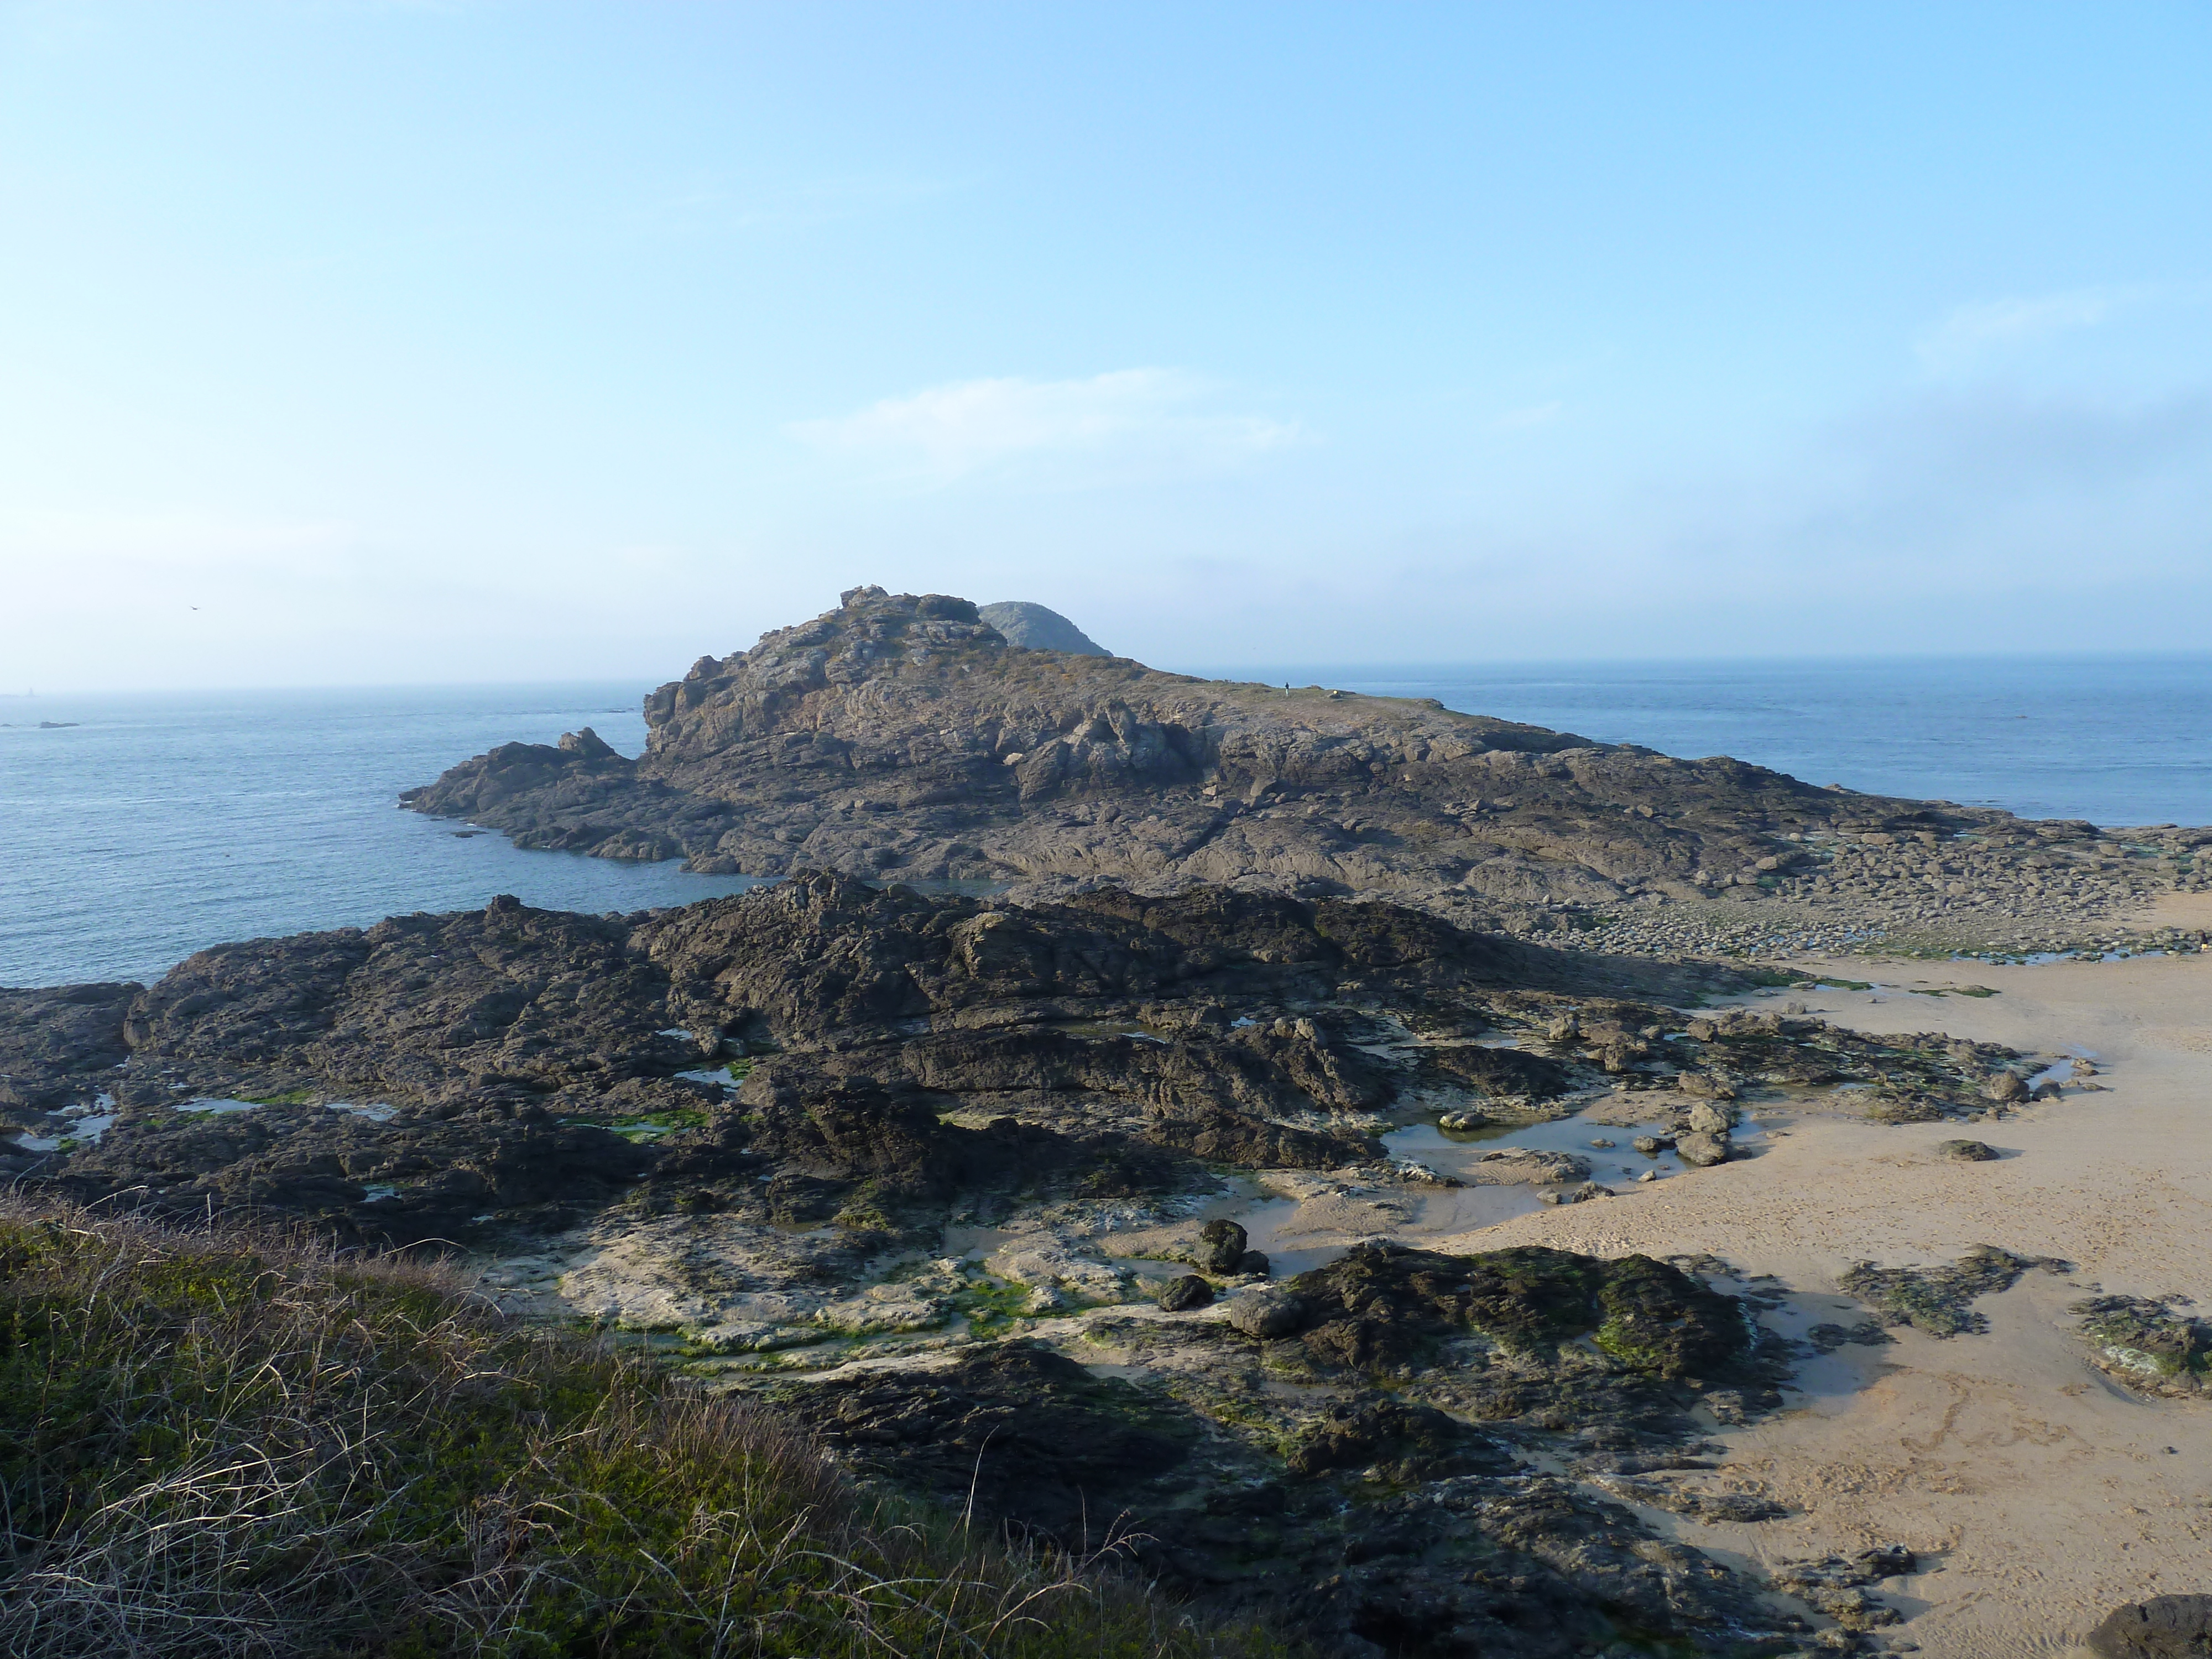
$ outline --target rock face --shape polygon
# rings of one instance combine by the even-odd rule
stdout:
[[[1111,655],[1065,617],[1042,605],[1025,601],[1002,601],[979,606],[979,618],[998,632],[1012,647],[1036,650],[1048,650],[1073,654],[1103,657]]]
[[[1394,896],[1464,919],[1493,914],[1531,923],[1549,907],[1620,903],[1632,895],[1760,894],[1813,854],[1802,839],[1850,826],[1909,840],[2010,819],[1997,812],[1838,793],[1725,758],[1692,761],[1450,710],[1431,702],[1189,678],[1113,657],[1015,647],[966,599],[860,588],[815,621],[768,634],[751,650],[701,660],[647,698],[647,750],[634,763],[594,740],[500,746],[401,798],[410,808],[497,827],[521,845],[645,860],[684,858],[695,871],[775,876],[811,866],[872,878],[1006,881],[1026,900],[1109,880],[1157,892],[1223,882],[1296,894]]]
[[[122,1063],[130,1053],[124,1032],[125,1016],[140,988],[134,984],[94,984],[38,990],[0,990],[0,1112],[42,1113],[67,1104],[104,1073]]]

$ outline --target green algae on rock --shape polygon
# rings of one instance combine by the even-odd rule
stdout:
[[[2111,1295],[2091,1297],[2074,1304],[2071,1311],[2081,1320],[2080,1333],[2092,1346],[2092,1362],[2116,1379],[2141,1392],[2183,1397],[2212,1395],[2212,1322],[2180,1311],[2173,1301]]]
[[[1882,1268],[1868,1261],[1856,1263],[1838,1279],[1839,1288],[1875,1307],[1890,1325],[1911,1327],[1939,1339],[1987,1330],[1987,1317],[1970,1306],[1976,1298],[2004,1291],[2032,1268],[2060,1274],[2074,1272],[2074,1264],[2061,1260],[2019,1255],[1984,1243],[1972,1247],[1954,1263],[1935,1267]]]

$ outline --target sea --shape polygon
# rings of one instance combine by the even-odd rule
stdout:
[[[372,923],[391,915],[474,908],[504,892],[537,907],[627,912],[739,891],[752,881],[511,847],[501,836],[398,809],[398,793],[505,740],[545,742],[587,724],[624,754],[643,749],[642,683],[0,697],[0,987],[154,979],[192,951],[222,942]],[[1279,664],[1187,670],[1245,680],[1436,699],[1449,707],[1690,757],[1728,754],[1819,783],[2123,826],[2212,824],[2212,654],[2052,657],[1394,666]]]

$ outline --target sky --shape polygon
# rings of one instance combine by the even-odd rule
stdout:
[[[2212,9],[2201,4],[961,4],[85,3],[0,4],[0,690],[664,678],[825,609],[854,583],[1051,605],[1114,650],[1165,666],[2205,649],[2212,636]]]

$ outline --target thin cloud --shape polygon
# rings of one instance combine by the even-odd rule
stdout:
[[[796,422],[793,434],[818,449],[874,458],[902,474],[938,483],[1035,463],[1094,478],[1218,471],[1303,441],[1298,426],[1257,415],[1211,411],[1204,406],[1217,388],[1186,371],[1146,367],[1051,382],[1009,376],[952,382],[876,403],[848,416]]]
[[[2000,350],[2055,334],[2097,327],[2121,310],[2152,298],[2153,290],[2143,286],[2081,289],[2037,296],[2013,296],[1960,305],[1915,342],[1918,355],[1931,366],[1946,366],[1994,350]]]

